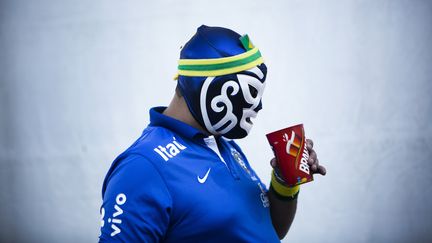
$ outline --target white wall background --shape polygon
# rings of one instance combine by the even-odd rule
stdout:
[[[269,71],[263,110],[256,120],[254,129],[248,138],[240,142],[254,167],[264,181],[269,181],[271,151],[265,139],[265,133],[298,123],[304,123],[307,136],[314,139],[321,163],[327,167],[328,175],[302,187],[296,219],[285,242],[432,242],[432,97],[432,2],[416,0],[326,1],[111,1],[0,0],[0,242],[95,242],[99,233],[99,210],[102,180],[112,160],[138,137],[148,122],[148,108],[168,104],[175,86],[172,76],[175,72],[179,49],[194,33],[196,28],[202,24],[230,27],[241,33],[248,33],[264,55]]]

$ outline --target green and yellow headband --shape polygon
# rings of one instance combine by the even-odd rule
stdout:
[[[201,76],[205,77],[212,76],[217,76],[235,73],[242,71],[247,70],[263,63],[264,61],[258,48],[253,46],[249,39],[248,35],[245,35],[240,38],[240,40],[247,51],[241,54],[229,57],[206,59],[180,59],[178,62],[178,72],[174,79],[177,79],[178,75],[187,76],[194,76],[192,77]]]

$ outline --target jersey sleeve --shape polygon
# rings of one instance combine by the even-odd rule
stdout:
[[[144,157],[139,155],[129,155],[121,160],[108,176],[105,187],[102,206],[100,210],[101,216],[101,232],[99,238],[99,242],[159,242],[163,239],[168,227],[172,202],[168,189],[162,177],[153,164]]]

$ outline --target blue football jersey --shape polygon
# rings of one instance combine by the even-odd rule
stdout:
[[[103,201],[101,208],[101,229],[100,242],[248,242],[280,242],[272,225],[266,188],[250,166],[244,154],[235,142],[222,137],[206,136],[198,130],[182,122],[162,114],[165,107],[158,107],[150,109],[150,123],[135,143],[114,160],[105,178],[102,191]]]

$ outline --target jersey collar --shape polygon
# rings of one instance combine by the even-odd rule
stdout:
[[[162,114],[167,107],[159,106],[161,107],[154,107],[150,109],[150,126],[158,126],[166,128],[182,136],[190,139],[197,138],[203,138],[208,136],[199,130],[185,123],[171,117]]]

